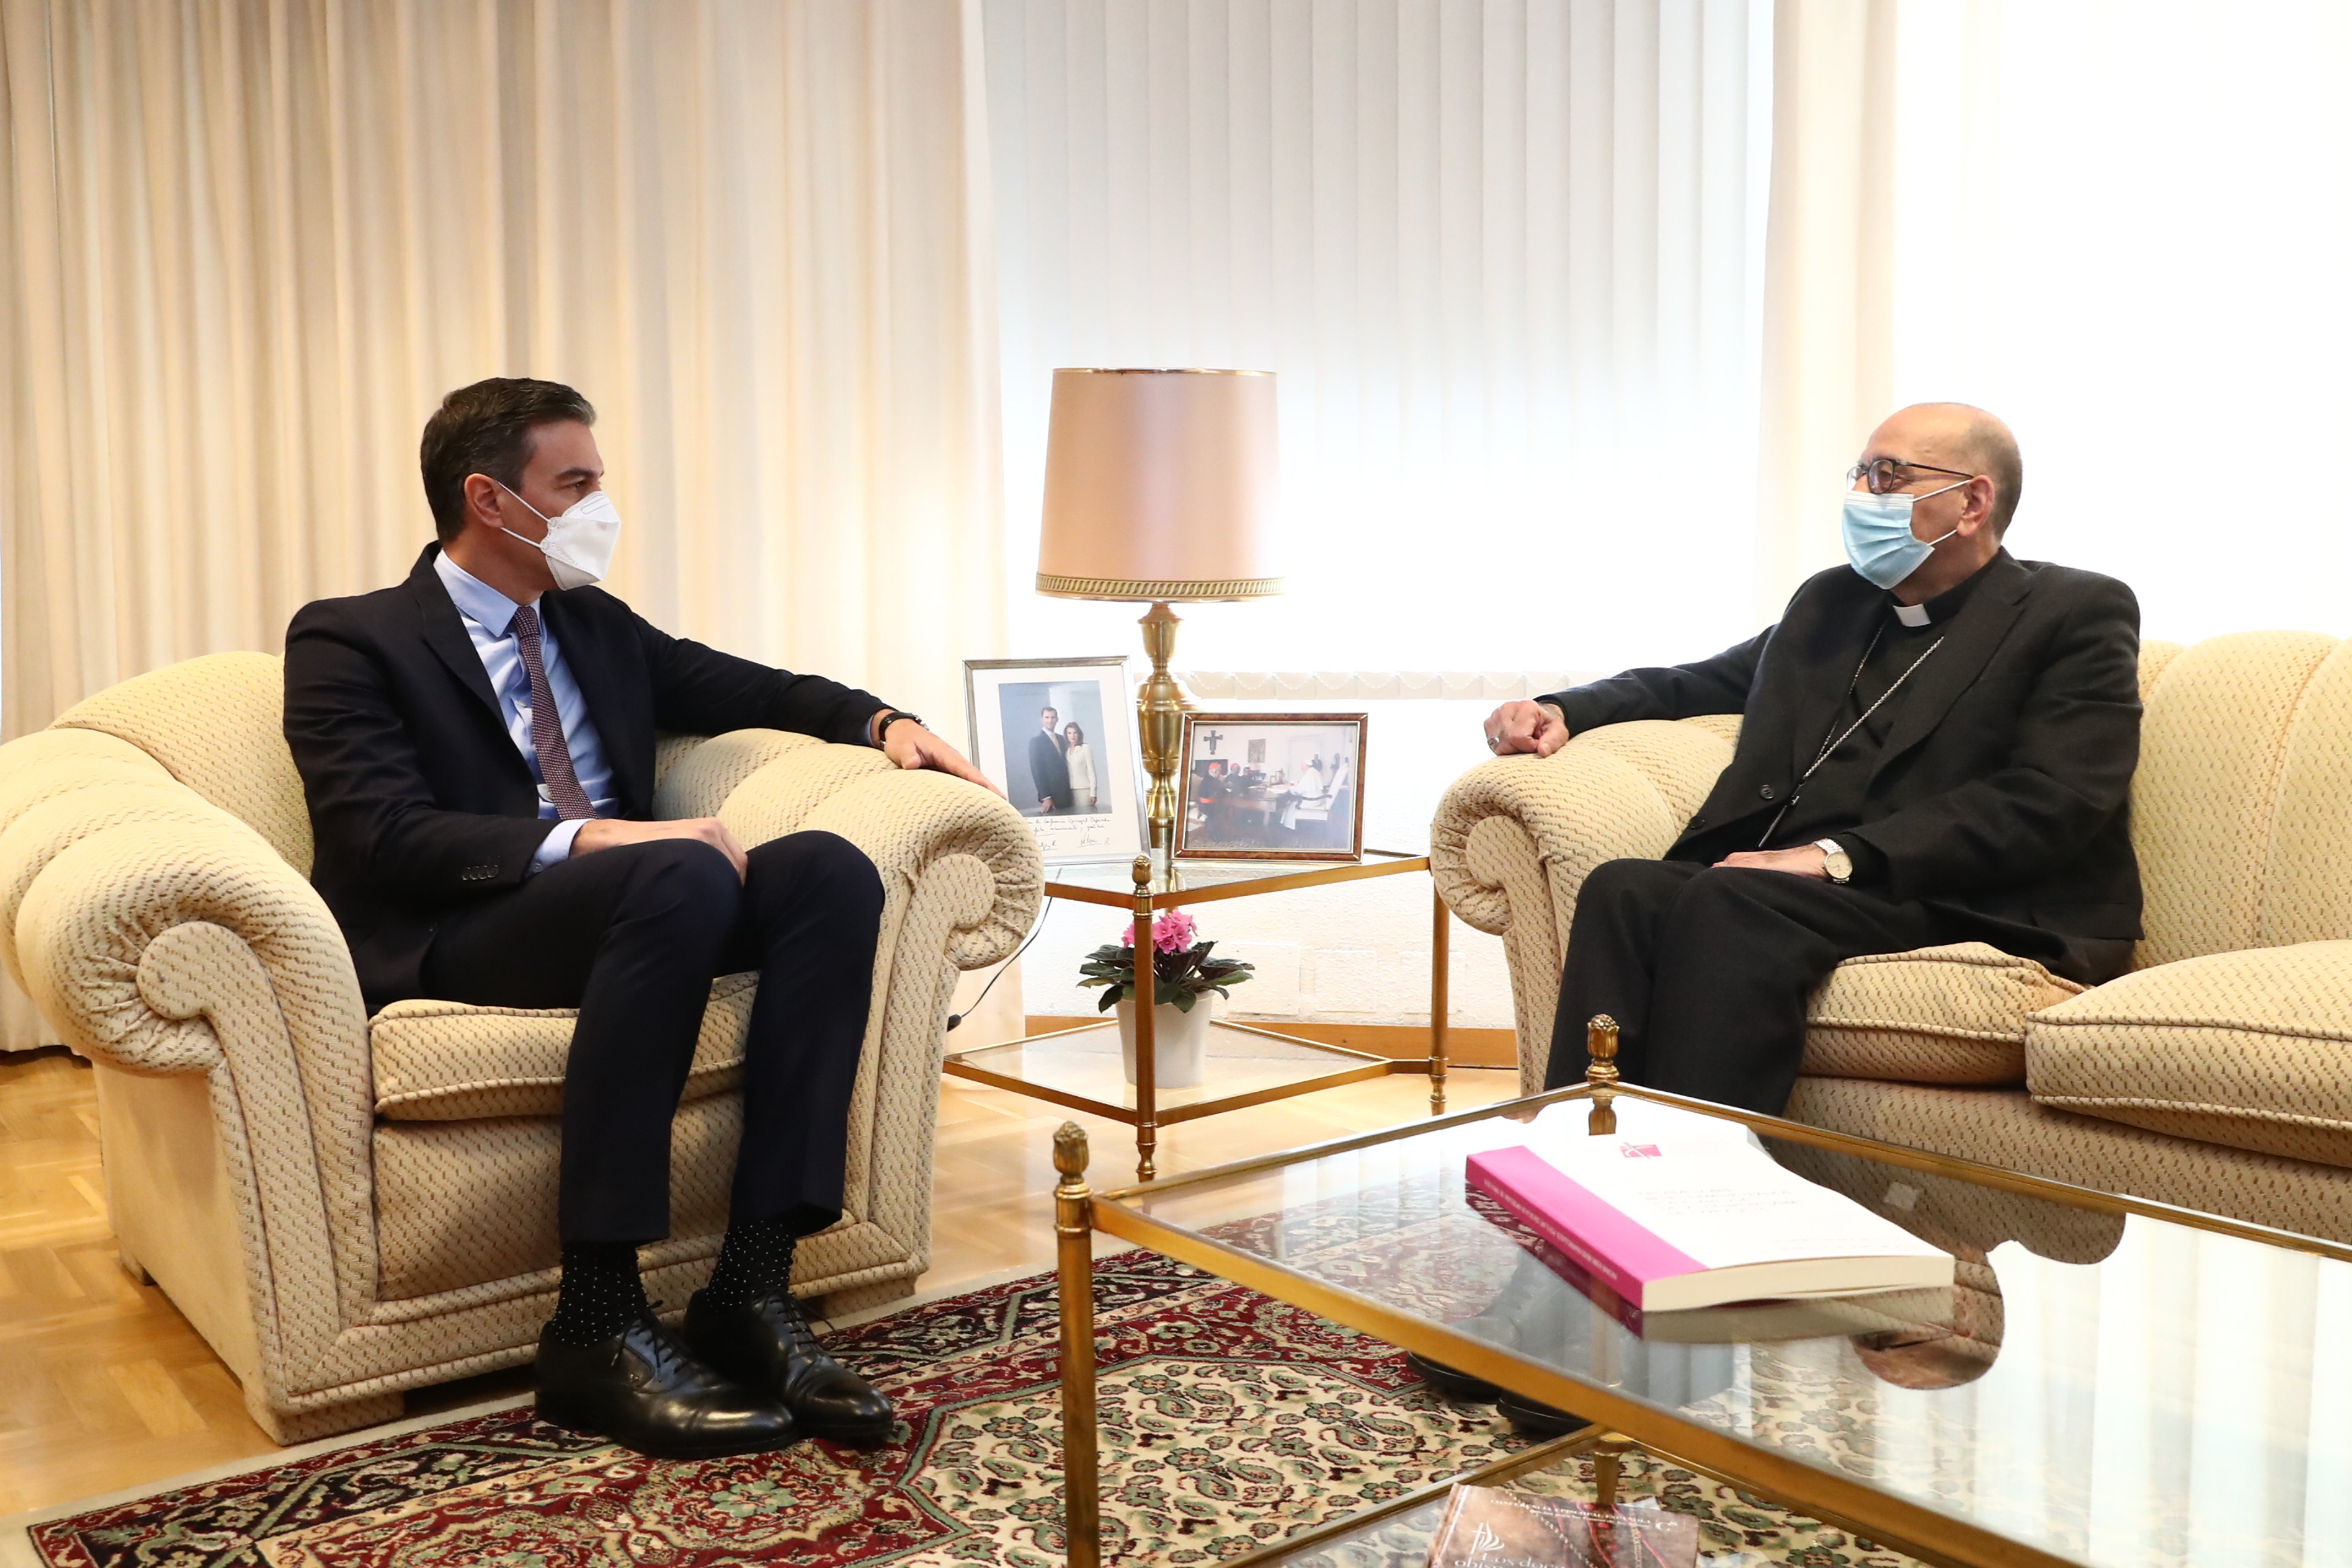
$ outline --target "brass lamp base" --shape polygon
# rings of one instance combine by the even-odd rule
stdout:
[[[1169,669],[1180,621],[1168,602],[1160,600],[1139,622],[1153,671],[1138,692],[1138,729],[1147,773],[1151,780],[1146,801],[1150,846],[1155,852],[1168,852],[1172,845],[1177,815],[1181,805],[1176,776],[1180,767],[1183,714],[1195,706]]]

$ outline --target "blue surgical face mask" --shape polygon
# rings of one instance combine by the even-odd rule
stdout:
[[[1962,481],[1919,497],[1900,493],[1879,495],[1864,490],[1850,490],[1843,498],[1842,526],[1846,552],[1855,571],[1877,586],[1890,590],[1927,563],[1936,544],[1958,532],[1957,527],[1935,541],[1920,541],[1911,531],[1915,502],[1957,489],[1969,481]]]

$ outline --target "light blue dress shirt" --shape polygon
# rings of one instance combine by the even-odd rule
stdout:
[[[532,735],[531,693],[512,624],[520,605],[439,553],[434,560],[435,570],[450,595],[499,701],[505,726],[539,787],[540,816],[547,820],[559,816],[543,779]],[[616,816],[621,805],[614,792],[612,772],[581,691],[562,657],[553,631],[541,616],[542,663],[579,783],[598,818]],[[538,847],[528,876],[568,858],[584,818],[561,822]]]

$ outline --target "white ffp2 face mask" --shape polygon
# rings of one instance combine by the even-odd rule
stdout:
[[[499,486],[548,525],[544,540],[533,541],[509,529],[504,531],[542,552],[559,588],[570,589],[596,584],[609,573],[622,521],[609,495],[600,489],[591,492],[553,519],[548,517],[504,484]]]

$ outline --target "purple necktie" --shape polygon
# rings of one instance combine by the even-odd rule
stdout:
[[[596,815],[578,781],[542,659],[540,619],[533,605],[518,607],[512,623],[528,680],[531,702],[532,743],[540,763],[542,780],[562,820],[590,818]]]

